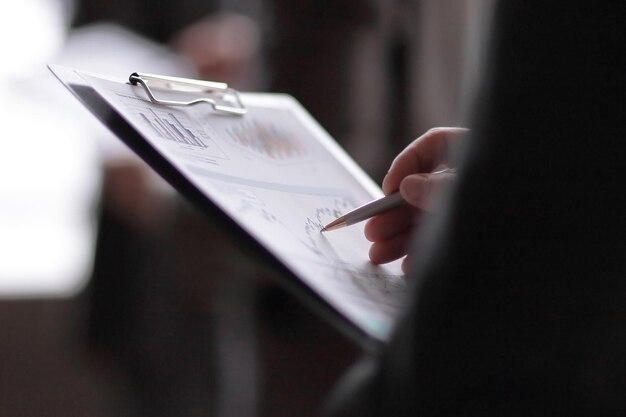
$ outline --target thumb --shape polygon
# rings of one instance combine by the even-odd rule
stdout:
[[[454,170],[450,169],[431,173],[422,173],[410,175],[404,178],[400,184],[399,190],[402,196],[407,202],[413,206],[423,210],[428,210],[432,195],[437,189],[441,188],[444,184],[449,182],[455,177]]]

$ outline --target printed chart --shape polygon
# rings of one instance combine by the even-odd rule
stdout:
[[[392,305],[390,294],[404,292],[406,285],[402,276],[386,274],[369,262],[367,256],[369,244],[365,239],[361,228],[355,226],[328,233],[320,233],[323,226],[356,206],[352,198],[339,194],[313,195],[291,192],[281,197],[276,196],[277,192],[253,188],[237,187],[223,190],[239,201],[237,210],[242,218],[246,218],[258,229],[264,229],[264,236],[272,236],[274,244],[280,240],[284,251],[307,261],[310,268],[319,268],[322,275],[327,277],[327,284],[333,283],[356,297],[362,297],[366,295],[368,299],[388,306]],[[273,201],[280,201],[281,205],[276,205]]]
[[[219,158],[224,158],[225,156],[212,139],[183,112],[171,107],[163,107],[151,105],[136,97],[127,96],[119,93],[117,95],[121,100],[125,107],[146,127],[150,130],[152,134],[168,144],[175,145],[191,150],[201,150],[205,156],[211,156]]]
[[[262,121],[252,119],[227,128],[226,132],[229,138],[235,143],[246,150],[269,159],[276,160],[290,159],[296,157],[304,156],[307,150],[300,141],[296,139],[290,131],[267,121],[261,122]]]

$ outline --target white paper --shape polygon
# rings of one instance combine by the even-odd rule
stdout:
[[[393,326],[406,284],[398,262],[382,266],[373,266],[368,259],[369,242],[363,236],[363,223],[326,233],[320,233],[321,227],[345,212],[381,195],[380,189],[355,164],[292,97],[274,94],[244,94],[243,99],[249,112],[243,117],[215,113],[209,105],[202,104],[189,107],[169,107],[151,104],[141,87],[82,73],[83,78],[104,98],[164,156],[217,205],[252,236],[267,248],[295,274],[339,311],[376,339],[386,340]]]

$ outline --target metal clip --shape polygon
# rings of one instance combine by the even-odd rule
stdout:
[[[141,73],[132,73],[129,78],[129,82],[133,85],[141,85],[145,90],[150,100],[155,104],[171,106],[189,106],[201,103],[209,103],[215,111],[240,116],[246,114],[247,110],[241,99],[237,90],[228,87],[225,83],[182,78]],[[153,90],[163,90],[187,93],[197,93],[207,95],[204,97],[200,97],[185,101],[179,101],[160,98],[157,98]]]

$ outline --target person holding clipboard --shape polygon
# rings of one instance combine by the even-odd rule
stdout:
[[[601,6],[577,2],[568,7],[539,1],[494,2],[492,31],[478,93],[468,111],[470,131],[466,135],[455,181],[438,196],[438,207],[419,220],[419,229],[409,249],[404,245],[414,224],[406,225],[407,213],[390,211],[369,220],[365,230],[374,243],[370,256],[375,263],[408,253],[407,278],[411,283],[411,302],[387,347],[379,354],[367,356],[344,377],[327,404],[329,416],[598,416],[626,414],[626,363],[623,359],[626,348],[626,216],[623,122],[626,118],[626,61],[622,56],[626,11],[619,3],[605,3]],[[421,162],[437,154],[422,146],[427,140],[442,141],[453,131],[443,130],[428,133],[397,157],[382,185],[387,194],[399,189],[408,202],[419,202],[429,170],[423,171]]]

